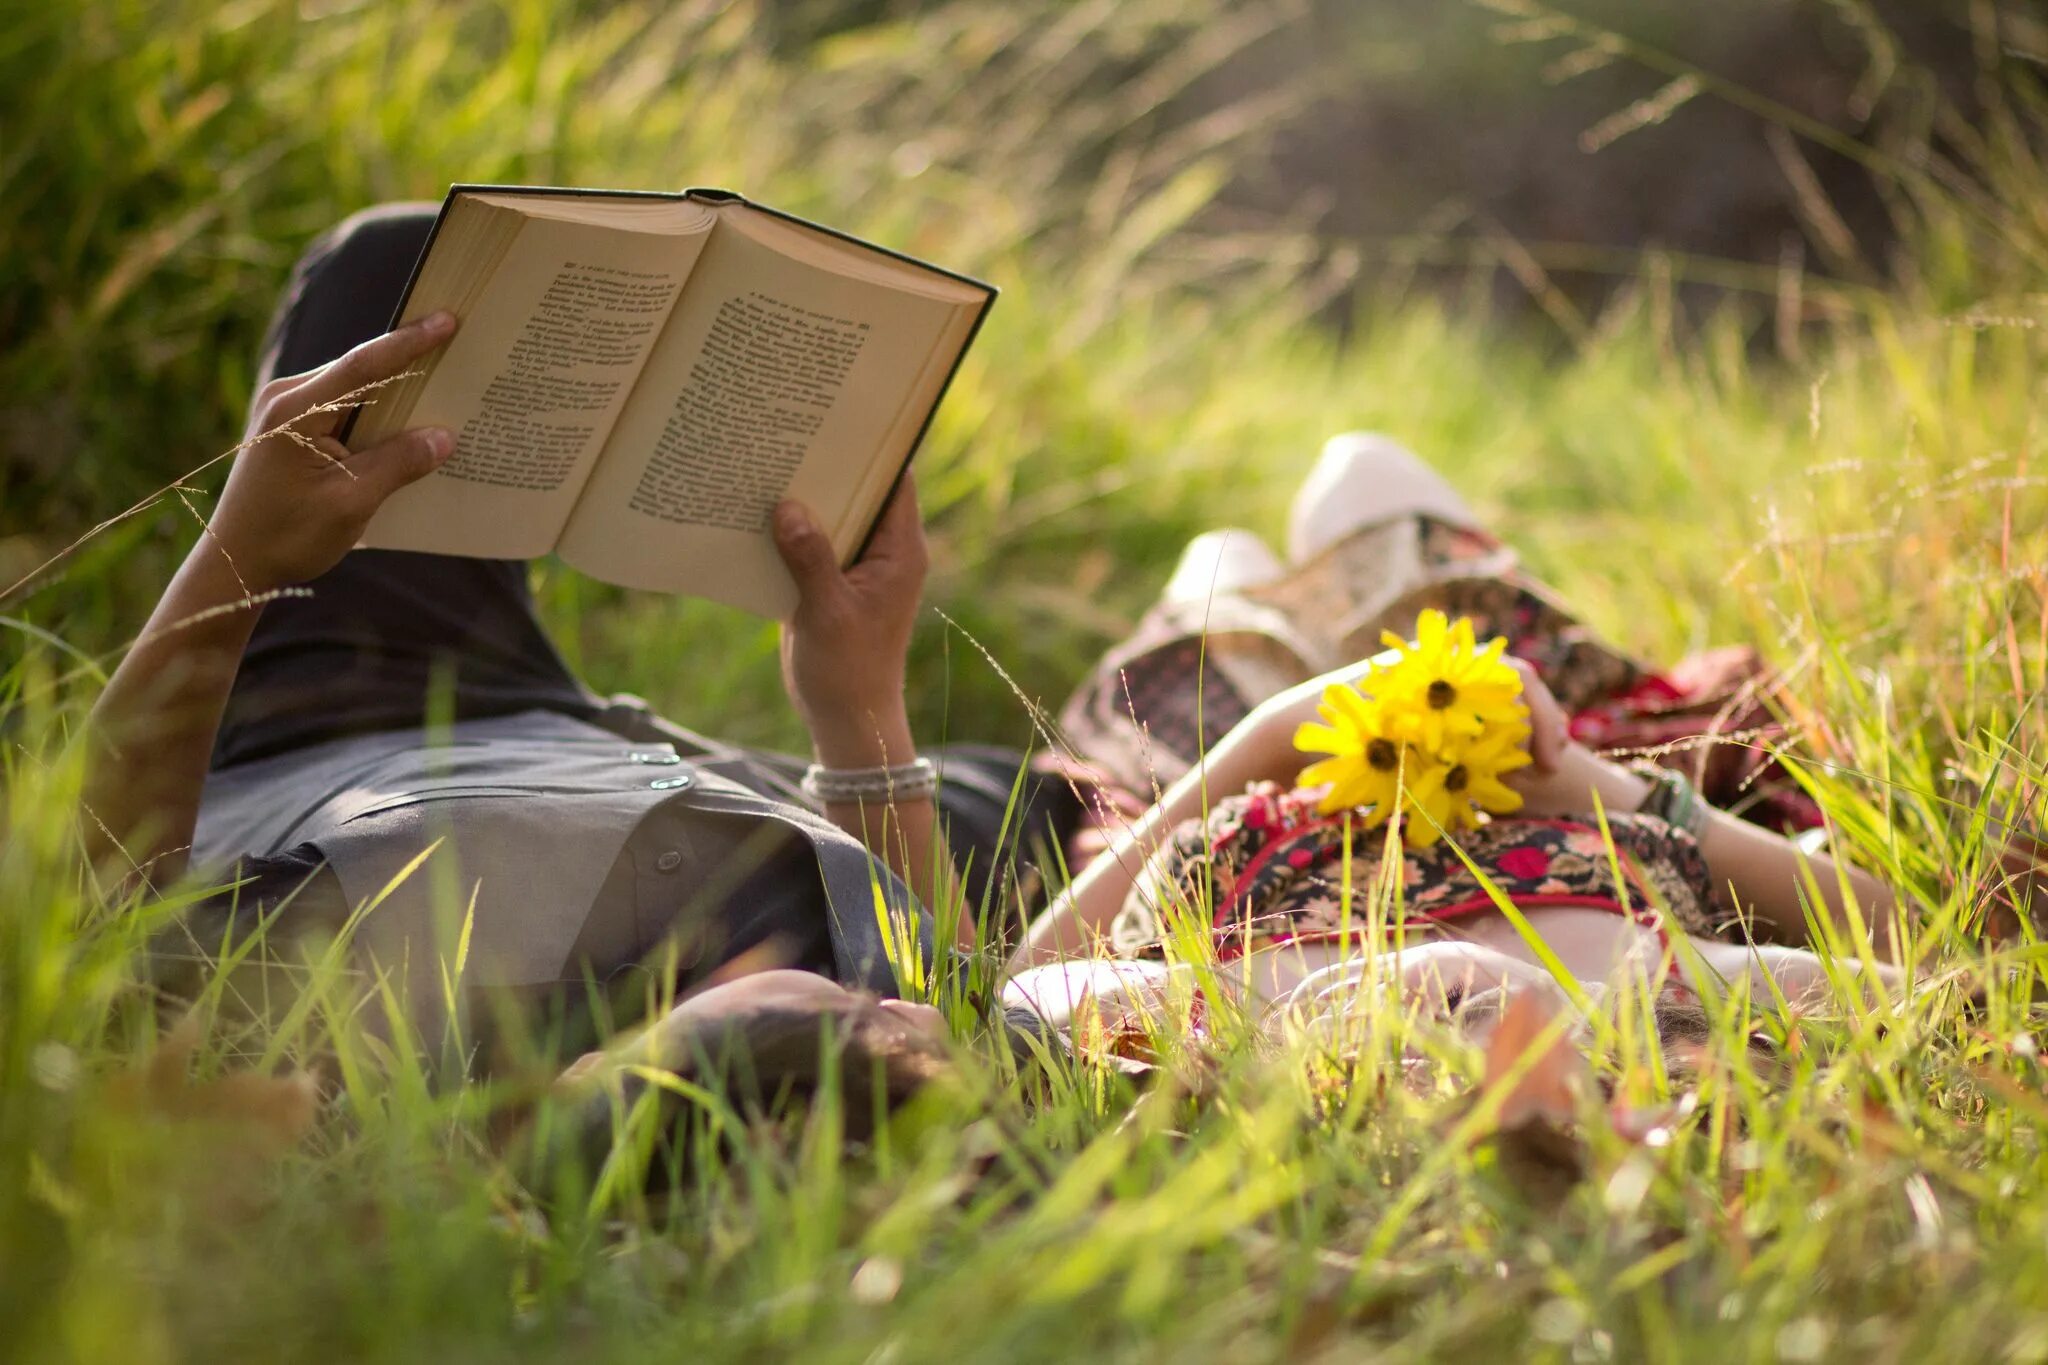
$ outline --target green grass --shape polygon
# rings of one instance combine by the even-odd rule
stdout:
[[[1338,1358],[2048,1360],[2048,1081],[2031,1048],[2044,952],[1982,937],[1999,882],[1980,809],[1942,781],[1950,766],[2042,820],[2048,767],[2048,481],[2041,432],[2047,180],[2024,147],[2043,127],[2022,83],[1944,177],[1889,149],[1913,255],[1890,293],[1844,292],[1793,363],[1751,345],[1769,297],[1681,327],[1660,262],[1574,339],[1505,331],[1424,295],[1363,289],[1343,343],[1315,320],[1349,279],[1293,224],[1227,232],[1201,214],[1234,156],[1255,155],[1260,113],[1200,122],[1185,88],[1257,38],[1266,19],[1156,5],[953,4],[915,17],[826,24],[811,8],[457,2],[415,7],[116,0],[48,7],[0,26],[0,584],[232,443],[269,299],[301,244],[350,208],[467,179],[732,186],[996,279],[1006,292],[920,459],[935,560],[929,616],[913,664],[924,731],[1023,742],[1029,718],[973,642],[1048,705],[1143,606],[1187,535],[1223,520],[1271,532],[1324,434],[1375,426],[1431,455],[1598,629],[1652,659],[1723,640],[1758,643],[1815,718],[1798,752],[1843,841],[1913,899],[1923,968],[1987,983],[1980,1013],[1944,985],[1888,1014],[1758,1022],[1801,1044],[1780,1086],[1735,1063],[1745,1021],[1732,1011],[1667,1146],[1634,1146],[1591,1126],[1587,1179],[1554,1205],[1509,1176],[1514,1150],[1454,1142],[1468,1099],[1389,1080],[1409,1024],[1385,1014],[1355,1074],[1234,1047],[1199,1095],[1133,1092],[1088,1064],[1060,1074],[1040,1104],[991,1062],[851,1151],[835,1138],[836,1110],[768,1131],[662,1204],[527,1174],[491,1154],[483,1087],[441,1088],[344,1018],[331,980],[280,1033],[211,1032],[198,1071],[335,1054],[343,1077],[307,1141],[273,1161],[210,1154],[204,1129],[139,1117],[120,1080],[153,1048],[158,1025],[133,980],[142,935],[177,907],[105,897],[74,870],[77,721],[195,527],[183,504],[163,496],[0,604],[0,681],[0,1355],[10,1359],[687,1359]],[[683,722],[749,740],[795,742],[774,677],[773,630],[698,604],[616,593],[547,566],[539,577],[548,620],[597,686],[639,691]],[[1670,1098],[1626,1010],[1595,1060],[1636,1104]]]

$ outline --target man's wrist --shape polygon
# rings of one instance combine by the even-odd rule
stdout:
[[[260,597],[292,585],[257,553],[247,547],[258,539],[238,536],[230,529],[209,523],[187,555],[187,564],[210,583],[231,589],[223,592],[224,598]]]
[[[919,756],[901,697],[883,706],[847,708],[830,723],[814,723],[810,726],[815,760],[822,767],[839,769],[900,766]]]

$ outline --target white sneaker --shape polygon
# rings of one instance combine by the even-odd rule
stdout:
[[[1255,532],[1239,528],[1225,528],[1202,533],[1189,542],[1160,597],[1166,601],[1199,601],[1281,579],[1287,568]]]
[[[1424,514],[1454,525],[1478,529],[1478,521],[1461,496],[1426,461],[1392,439],[1376,433],[1352,432],[1330,437],[1294,500],[1290,516],[1287,549],[1290,562],[1302,565],[1359,528],[1403,516]]]

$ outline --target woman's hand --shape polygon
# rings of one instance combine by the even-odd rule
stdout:
[[[1521,659],[1509,657],[1504,660],[1522,679],[1522,701],[1529,711],[1530,734],[1525,744],[1532,763],[1507,776],[1508,785],[1539,782],[1556,776],[1570,742],[1569,717],[1532,665]]]
[[[1284,690],[1258,705],[1222,742],[1234,758],[1267,780],[1291,782],[1310,758],[1294,748],[1294,735],[1300,724],[1320,719],[1318,711],[1325,690],[1335,684],[1358,685],[1377,661],[1366,658]],[[1530,663],[1510,657],[1504,661],[1521,676],[1531,731],[1527,744],[1532,763],[1506,779],[1525,794],[1554,779],[1570,745],[1568,717]]]
[[[333,437],[345,410],[342,400],[367,386],[393,377],[446,342],[457,326],[452,315],[440,313],[364,343],[320,369],[270,381],[257,395],[248,431],[254,441],[239,453],[209,524],[208,535],[248,592],[261,592],[313,579],[335,565],[355,545],[368,521],[390,494],[437,468],[454,450],[454,434],[442,428],[412,429],[354,454]]]
[[[1505,776],[1504,782],[1524,795],[1523,813],[1533,817],[1586,816],[1593,810],[1596,799],[1606,811],[1634,811],[1648,794],[1648,786],[1638,775],[1604,759],[1569,737],[1569,720],[1563,708],[1530,666],[1520,660],[1509,660],[1524,677],[1524,701],[1530,708],[1531,735],[1527,745],[1532,763]]]
[[[907,476],[884,512],[861,561],[843,571],[828,537],[799,503],[783,502],[772,521],[776,544],[800,591],[799,606],[782,627],[781,656],[785,689],[811,735],[820,762],[830,767],[860,767],[907,763],[913,756],[904,707],[905,666],[928,563],[928,550],[912,480]]]

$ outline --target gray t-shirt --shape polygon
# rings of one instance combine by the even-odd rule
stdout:
[[[686,760],[667,743],[636,741],[549,711],[454,724],[434,737],[415,731],[356,736],[217,771],[208,780],[194,846],[194,865],[246,879],[187,921],[201,951],[268,914],[279,926],[335,929],[354,915],[354,941],[382,966],[402,972],[415,996],[439,989],[434,950],[451,962],[460,944],[470,984],[524,986],[617,973],[672,940],[686,980],[742,952],[755,952],[763,965],[804,966],[889,995],[897,990],[876,907],[898,917],[929,957],[930,921],[903,886],[855,840],[807,809],[753,791],[698,756]]]

